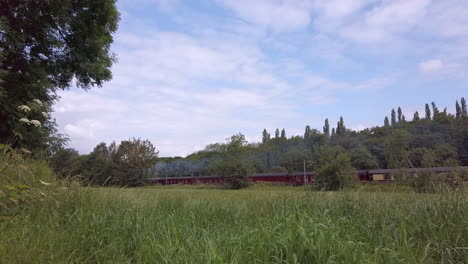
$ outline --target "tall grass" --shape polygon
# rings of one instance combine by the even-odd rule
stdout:
[[[0,263],[7,263],[458,263],[466,263],[468,240],[468,202],[464,193],[432,194],[364,192],[360,191],[328,193],[297,190],[280,191],[266,187],[238,191],[185,188],[163,189],[159,188],[119,189],[103,188],[99,189],[83,188],[79,191],[64,193],[61,202],[39,207],[25,207],[15,216],[1,221],[0,226]]]

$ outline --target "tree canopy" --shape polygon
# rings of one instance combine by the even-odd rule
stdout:
[[[2,81],[0,85],[0,143],[5,143],[12,135],[21,114],[17,107],[33,100],[38,100],[44,103],[45,108],[44,112],[50,112],[52,103],[57,99],[56,91],[74,86],[88,89],[94,86],[100,86],[112,77],[110,68],[116,57],[111,53],[110,48],[113,39],[112,35],[117,29],[119,14],[116,8],[116,0],[53,0],[49,1],[39,0],[5,0],[0,2],[0,77]],[[38,133],[34,142],[43,140],[45,133]],[[52,119],[48,126],[55,126]]]

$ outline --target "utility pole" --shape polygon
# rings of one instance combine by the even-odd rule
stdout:
[[[304,159],[304,184],[307,184],[306,169],[306,162]]]

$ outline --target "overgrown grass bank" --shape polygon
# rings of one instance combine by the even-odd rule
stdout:
[[[16,215],[1,221],[0,228],[0,263],[342,263],[467,263],[468,229],[468,200],[465,193],[429,194],[354,191],[350,192],[310,192],[299,189],[279,191],[274,188],[253,188],[237,191],[205,189],[185,189],[181,187],[172,189],[151,188],[123,189],[102,188],[98,189],[84,188],[79,191],[63,196],[61,203],[52,203],[42,207],[26,207]]]

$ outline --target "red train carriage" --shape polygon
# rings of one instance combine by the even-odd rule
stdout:
[[[420,171],[428,170],[437,173],[445,173],[460,170],[468,170],[468,167],[439,167],[435,168],[421,168],[399,169],[388,169],[366,170],[358,170],[356,176],[359,181],[393,181],[393,175],[400,172],[404,172],[411,175]],[[295,173],[268,173],[249,175],[248,179],[253,182],[272,182],[283,183],[296,186],[312,183],[314,178],[314,172],[297,172]],[[157,178],[150,178],[146,181],[151,184],[220,184],[224,183],[224,178],[217,176],[199,176],[197,177],[179,177]]]

